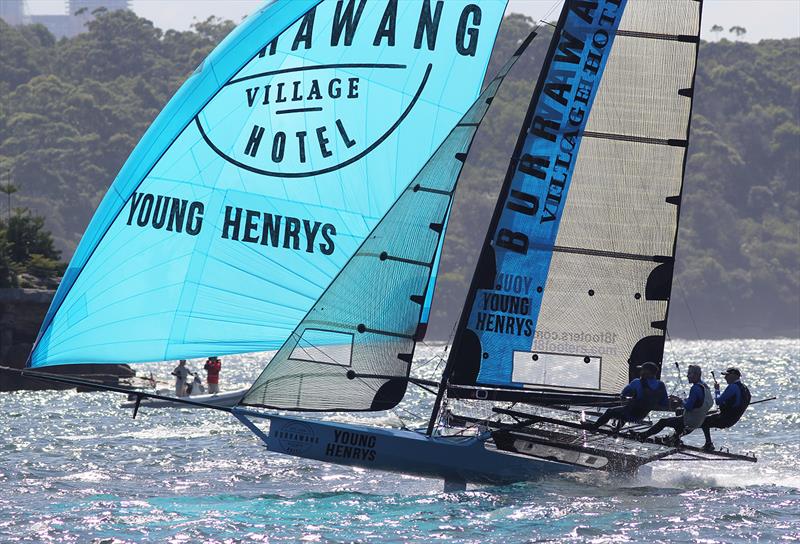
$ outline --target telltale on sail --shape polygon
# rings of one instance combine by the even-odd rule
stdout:
[[[236,408],[212,406],[177,398],[178,402],[229,412],[276,452],[328,462],[441,478],[457,487],[469,482],[506,483],[577,470],[632,472],[644,464],[663,459],[719,459],[755,461],[754,457],[658,444],[605,430],[586,432],[571,412],[621,403],[618,393],[642,361],[662,362],[695,79],[702,0],[565,0],[506,173],[440,383],[409,377],[416,343],[423,337],[457,182],[475,135],[503,81],[535,35],[530,35],[476,98],[506,3],[502,1],[278,0],[261,9],[220,44],[164,109],[129,158],[87,229],[44,322],[28,364],[34,368],[79,362],[154,361],[279,349]],[[380,428],[278,414],[273,410],[333,412],[388,410],[401,403],[409,383],[438,389],[428,428],[417,431]],[[456,414],[458,402],[484,403],[493,411],[487,418]],[[83,381],[27,369],[25,375],[86,385]],[[143,398],[162,398],[135,390],[135,415]],[[543,406],[557,416],[524,410],[529,405]]]

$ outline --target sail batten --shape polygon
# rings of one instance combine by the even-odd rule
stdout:
[[[450,396],[461,398],[491,393],[492,399],[522,401],[543,392],[562,391],[561,400],[617,395],[643,361],[662,361],[667,312],[670,295],[698,45],[701,2],[693,0],[604,0],[589,3],[566,1],[487,235],[450,355],[442,392],[451,386]]]

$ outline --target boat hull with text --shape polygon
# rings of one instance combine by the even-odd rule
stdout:
[[[494,447],[487,435],[469,436],[428,436],[424,432],[372,427],[329,421],[322,421],[260,413],[236,408],[232,414],[252,430],[265,444],[270,451],[324,462],[440,479],[452,484],[478,483],[499,485],[539,479],[549,475],[586,470],[588,468],[501,450]],[[255,425],[253,419],[268,419],[270,428],[265,432]]]

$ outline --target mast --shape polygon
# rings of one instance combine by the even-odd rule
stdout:
[[[484,253],[491,243],[493,233],[497,226],[502,208],[510,190],[512,180],[518,164],[521,151],[535,111],[536,106],[545,79],[539,75],[523,122],[507,170],[483,244],[483,248],[476,265],[467,294],[467,298],[461,312],[452,346],[459,345],[465,330],[470,311],[476,296],[480,265],[485,258]],[[453,371],[456,354],[452,347],[442,375],[426,433],[429,437],[433,432],[449,378]],[[552,36],[540,74],[546,74],[552,62],[569,6],[569,0],[566,0],[560,14]]]

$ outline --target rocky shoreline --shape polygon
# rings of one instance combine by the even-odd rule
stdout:
[[[0,366],[15,368],[23,368],[34,342],[40,326],[54,295],[54,290],[14,288],[2,288],[0,292]],[[48,373],[76,376],[106,384],[118,385],[120,379],[133,377],[134,373],[128,365],[110,364],[87,364],[47,368]],[[22,390],[69,389],[67,385],[57,384],[23,377],[15,373],[0,371],[0,392]]]

